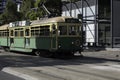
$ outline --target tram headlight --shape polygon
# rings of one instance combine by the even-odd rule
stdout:
[[[61,48],[61,45],[59,45],[58,48]]]
[[[74,42],[71,43],[74,44]]]

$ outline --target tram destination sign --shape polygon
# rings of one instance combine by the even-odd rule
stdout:
[[[71,18],[73,19],[69,18],[71,19],[67,18],[69,19],[65,19],[65,22],[70,23],[79,23],[80,22],[79,19],[75,19]]]

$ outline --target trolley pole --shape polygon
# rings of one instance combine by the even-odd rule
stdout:
[[[83,5],[84,7],[83,3],[83,0],[81,0],[81,4],[82,12],[82,19],[81,17],[82,24],[81,29],[82,37],[81,41],[82,43],[82,47],[85,47],[83,46],[84,42],[83,39],[85,35],[83,34],[83,30],[84,20],[83,22],[84,18],[83,20],[83,13],[84,15],[83,10]]]
[[[72,16],[72,0],[70,0],[70,16]]]

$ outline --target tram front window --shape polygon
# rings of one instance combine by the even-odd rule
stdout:
[[[69,26],[65,25],[67,26],[63,25],[65,26],[59,26],[58,31],[58,35],[70,35],[68,36],[72,35],[70,36],[75,36],[80,34],[80,27],[75,25],[67,25]]]
[[[68,34],[71,35],[79,35],[80,33],[80,27],[75,25],[70,26],[72,25],[68,26]]]
[[[69,35],[76,35],[77,33],[77,27],[75,26],[69,26]]]
[[[59,35],[67,35],[67,26],[59,26],[59,32],[58,30]]]

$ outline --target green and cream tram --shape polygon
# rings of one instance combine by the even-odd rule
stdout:
[[[70,17],[56,17],[52,18],[45,19],[33,21],[28,25],[24,26],[16,26],[12,27],[6,26],[1,26],[0,29],[0,46],[4,48],[5,50],[10,51],[8,50],[12,51],[29,52],[35,52],[35,54],[39,55],[43,55],[47,57],[51,56],[58,53],[63,55],[67,53],[68,54],[73,54],[78,51],[81,52],[81,22],[77,19]]]

